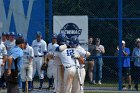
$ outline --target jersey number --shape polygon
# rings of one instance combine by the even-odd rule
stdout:
[[[74,54],[74,50],[67,50],[67,56],[70,56]]]

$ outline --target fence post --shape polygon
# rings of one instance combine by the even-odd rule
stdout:
[[[53,17],[52,19],[53,16],[53,12],[52,14],[53,10],[52,7],[53,9],[52,0],[49,0],[49,42],[51,42],[52,35],[53,33],[52,28],[53,30],[52,25],[52,21]]]
[[[119,39],[119,55],[118,59],[119,63],[119,74],[118,72],[119,80],[119,85],[118,90],[120,90],[121,92],[122,88],[122,33],[123,29],[122,31],[123,24],[122,15],[122,0],[118,0],[118,25]]]

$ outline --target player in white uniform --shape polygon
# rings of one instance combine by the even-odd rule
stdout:
[[[51,69],[55,69],[54,66],[54,59],[50,59],[48,63],[47,74],[47,76],[49,80],[49,85],[47,89],[53,88],[53,82],[54,74],[54,70]],[[49,43],[48,46],[48,52],[51,53],[53,52],[53,46],[56,42],[57,44],[57,34],[53,34],[52,41],[52,43]]]
[[[42,35],[41,32],[38,31],[36,34],[37,39],[35,40],[33,40],[32,45],[34,52],[33,67],[33,78],[37,70],[40,80],[40,84],[39,89],[42,89],[42,87],[44,79],[44,72],[45,71],[41,70],[41,67],[43,63],[43,59],[44,51],[47,51],[46,47],[47,49],[47,45],[46,42],[42,39]]]
[[[24,52],[23,57],[23,65],[21,69],[21,73],[22,85],[22,91],[25,92],[26,78],[28,82],[28,90],[31,91],[31,85],[33,70],[33,65],[32,61],[34,56],[33,48],[32,47],[28,45],[27,41],[25,41],[25,48],[23,50],[23,54]]]
[[[73,55],[76,54],[74,55],[79,55],[78,51],[77,53],[75,49],[76,48],[66,48],[68,49],[64,49],[64,51],[60,52],[55,52],[55,53],[54,55],[59,57],[60,58],[62,63],[64,67],[64,93],[79,93],[80,89],[79,78],[78,79],[77,67],[78,67],[80,66],[78,61],[77,60],[77,59],[72,58]],[[66,36],[64,34],[60,33],[57,38],[57,41],[59,45],[64,45],[62,44],[66,43]]]
[[[0,36],[0,89],[2,87],[3,89],[4,85],[4,81],[3,83],[4,80],[2,76],[3,76],[4,70],[4,65],[6,60],[7,52],[5,45],[2,43],[1,38]]]
[[[3,43],[5,46],[5,43],[7,40],[6,36],[7,38],[7,33],[6,32],[2,32],[2,36],[1,43]],[[4,72],[1,78],[0,87],[1,85],[3,89],[7,87],[6,86],[4,76]],[[4,63],[2,69],[4,70]]]
[[[79,53],[81,57],[85,59],[86,57],[90,56],[90,53],[83,48],[79,45],[79,41],[77,36],[72,36],[69,43],[70,43],[70,46],[75,47],[78,52]],[[85,91],[83,89],[86,72],[85,69],[85,64],[80,64],[80,70],[78,74],[79,74],[79,78],[82,80],[79,80],[81,87],[80,85],[80,89],[81,93]]]

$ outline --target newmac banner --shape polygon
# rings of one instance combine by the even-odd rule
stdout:
[[[32,40],[35,39],[35,34],[37,31],[41,31],[44,39],[45,37],[45,0],[0,0],[0,36],[2,32],[10,32],[14,31],[16,33],[22,33],[24,36],[24,38],[28,38],[29,43],[31,44]]]
[[[69,39],[71,36],[77,35],[79,39],[81,46],[85,48],[87,51],[88,47],[87,45],[88,41],[88,16],[53,16],[53,32],[58,34],[58,33],[62,32],[66,34]]]

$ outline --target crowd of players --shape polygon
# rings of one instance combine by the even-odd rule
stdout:
[[[72,37],[68,39],[66,35],[63,33],[58,34],[53,34],[52,39],[52,43],[47,44],[42,38],[42,33],[38,31],[36,34],[36,39],[34,40],[33,41],[31,46],[29,45],[27,40],[25,40],[24,44],[22,62],[21,62],[19,67],[20,70],[18,78],[18,86],[20,89],[21,87],[23,92],[25,92],[26,81],[28,81],[28,90],[30,91],[34,88],[33,83],[36,72],[37,72],[40,80],[40,84],[39,89],[42,89],[43,84],[44,80],[44,70],[41,69],[44,62],[47,64],[47,76],[49,79],[49,85],[47,89],[54,87],[54,93],[80,93],[84,92],[83,90],[85,75],[85,66],[83,62],[86,57],[90,56],[90,53],[80,46],[79,41],[77,36],[72,36]],[[22,34],[17,34],[17,35],[13,32],[8,33],[4,32],[2,34],[0,45],[0,87],[4,88],[6,87],[6,83],[4,81],[4,71],[6,68],[7,60],[6,58],[11,49],[16,46],[15,43],[16,39],[23,39],[23,38]],[[52,82],[54,78],[54,84],[53,86]]]

